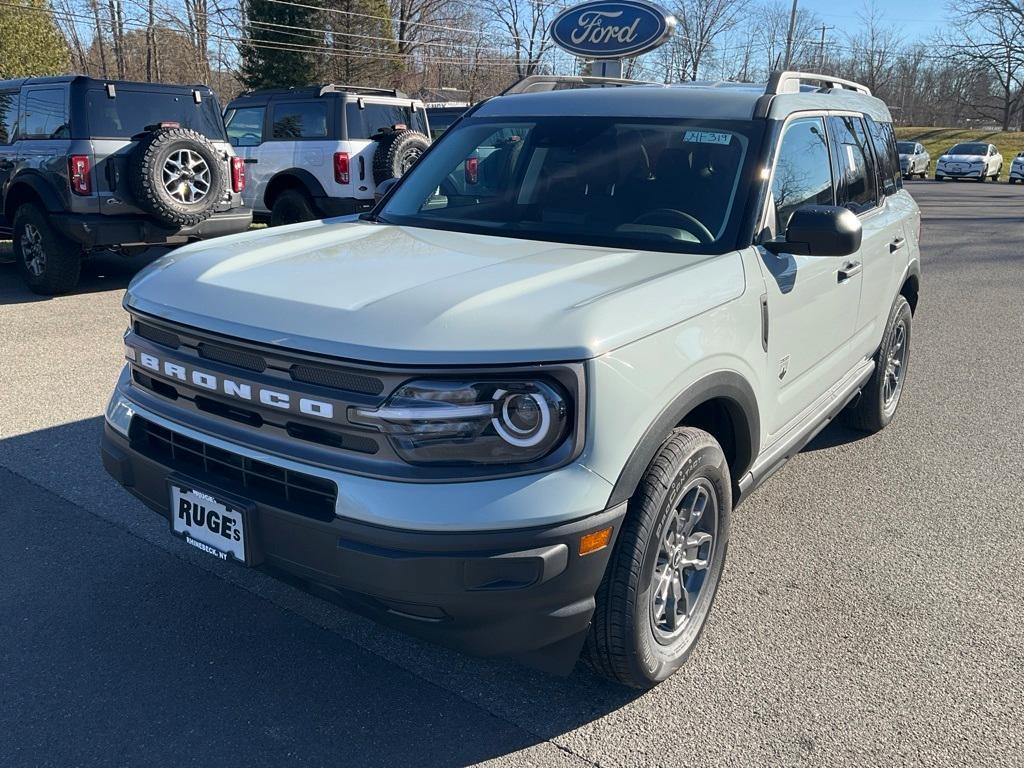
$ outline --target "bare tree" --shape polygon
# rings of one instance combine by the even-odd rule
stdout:
[[[696,80],[701,72],[702,64],[721,36],[741,23],[748,8],[749,0],[681,0],[674,12],[678,22],[678,31],[673,41],[676,55],[674,63],[683,79]]]
[[[509,38],[518,76],[524,77],[538,73],[543,59],[551,48],[552,43],[547,33],[548,27],[558,9],[551,2],[544,0],[489,0],[488,6],[500,31]]]

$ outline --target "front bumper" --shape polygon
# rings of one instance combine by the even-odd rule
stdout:
[[[168,245],[238,233],[247,230],[252,222],[252,210],[244,208],[238,208],[215,214],[199,224],[188,227],[173,227],[164,225],[145,215],[51,214],[50,219],[62,234],[86,248],[135,245]]]
[[[1010,169],[1009,178],[1014,179],[1024,179],[1024,166],[1015,166]]]
[[[593,598],[604,575],[625,510],[625,504],[574,520],[545,526],[505,530],[442,532],[388,528],[342,517],[314,519],[286,505],[255,500],[249,524],[252,565],[275,574],[285,574],[300,580],[302,585],[403,631],[479,656],[512,656],[552,672],[569,673],[587,635],[595,603]],[[170,520],[168,480],[175,476],[227,498],[244,496],[246,491],[207,474],[201,466],[184,469],[153,457],[107,422],[100,448],[105,469],[123,486],[159,514]],[[580,536],[611,526],[612,534],[608,547],[584,556],[579,555]],[[457,507],[462,497],[459,484],[451,484],[451,504]]]
[[[955,171],[945,167],[937,167],[935,173],[935,178],[982,178],[985,168],[974,168],[965,170]]]

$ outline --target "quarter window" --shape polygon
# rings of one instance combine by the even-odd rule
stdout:
[[[362,109],[357,102],[347,102],[345,112],[349,139],[368,139],[383,130],[399,126],[403,126],[423,133],[427,132],[423,109],[414,110],[409,106],[387,103],[377,103],[364,101]]]
[[[20,137],[28,139],[55,139],[66,138],[70,135],[67,122],[65,96],[63,89],[42,89],[28,92],[26,96]]]
[[[858,214],[866,212],[877,206],[878,201],[877,174],[873,156],[863,121],[860,117],[843,116],[829,118],[837,150],[838,173],[837,194],[837,202]]]
[[[832,172],[824,123],[821,118],[803,118],[792,121],[786,128],[779,150],[772,181],[772,192],[776,221],[776,234],[784,233],[794,212],[800,207],[806,205],[833,205],[834,201]]]
[[[12,144],[15,138],[18,107],[18,92],[0,92],[0,144]]]
[[[887,195],[895,194],[902,186],[902,176],[892,123],[877,123],[870,118],[866,118],[868,130],[872,141],[879,168],[879,176],[881,181],[883,193]],[[915,153],[919,152],[919,145],[915,145]]]
[[[325,138],[327,134],[327,112],[326,103],[322,102],[290,102],[273,105],[272,134],[273,139],[286,140],[317,138]]]
[[[257,146],[263,142],[263,124],[265,113],[265,107],[247,107],[249,108],[228,109],[225,118],[225,123],[229,140],[234,147],[244,147]]]

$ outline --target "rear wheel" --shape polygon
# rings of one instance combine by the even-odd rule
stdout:
[[[313,220],[319,217],[310,198],[303,191],[296,189],[287,189],[279,195],[274,201],[271,209],[270,226],[280,226]]]
[[[727,548],[732,496],[729,468],[720,445],[709,433],[693,428],[678,428],[669,435],[647,470],[632,499],[611,560],[596,597],[597,603],[583,657],[598,673],[630,687],[649,688],[668,677],[687,660],[705,626],[723,570]]]
[[[843,413],[844,421],[853,428],[872,433],[879,431],[890,423],[896,412],[904,386],[909,363],[912,313],[905,296],[899,295],[891,310],[882,344],[877,354],[875,371],[863,389],[858,400]]]
[[[30,289],[42,295],[53,295],[73,290],[79,281],[82,256],[82,250],[79,245],[64,236],[51,226],[44,212],[34,204],[25,204],[17,209],[14,219],[13,236],[13,247],[15,258],[20,270]]]

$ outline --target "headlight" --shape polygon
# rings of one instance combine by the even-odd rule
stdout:
[[[349,414],[351,422],[375,427],[387,435],[397,454],[410,464],[522,464],[540,460],[566,444],[574,425],[575,413],[569,395],[557,381],[544,379],[518,380],[423,380],[410,381],[398,388],[380,408],[352,408]]]

